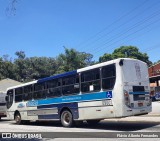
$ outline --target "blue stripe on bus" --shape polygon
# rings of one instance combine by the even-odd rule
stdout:
[[[112,98],[112,91],[107,91],[109,92],[102,92],[94,93],[84,94],[78,95],[66,96],[55,98],[51,98],[42,100],[38,100],[37,103],[37,105],[44,105],[56,103],[63,103],[76,102],[87,101],[94,100],[98,100],[106,98]],[[27,105],[29,105],[28,103]]]
[[[69,71],[71,72],[62,73],[64,74],[59,74],[57,75],[44,78],[38,80],[37,83],[39,83],[47,81],[54,79],[63,77],[71,75],[77,74],[77,71]]]
[[[51,98],[40,100],[32,100],[27,102],[26,105],[28,107],[35,107],[41,105],[57,104],[62,103],[80,102],[87,101],[95,100],[99,100],[108,98],[112,98],[112,91],[106,91],[108,92],[103,92],[91,93],[78,95],[66,96],[59,97],[55,98]]]
[[[149,94],[149,92],[129,92],[129,94]]]
[[[78,107],[78,103],[74,102],[75,103],[69,103],[55,104],[45,105],[37,106],[37,109],[52,108],[56,108],[54,107],[58,108],[58,112],[57,115],[59,116],[54,115],[55,116],[51,115],[53,116],[46,115],[42,115],[38,116],[38,119],[48,119],[46,118],[50,119],[48,118],[53,119],[60,119],[60,115],[59,117],[61,110],[65,107],[70,109],[73,116],[73,119],[78,119],[79,118]]]

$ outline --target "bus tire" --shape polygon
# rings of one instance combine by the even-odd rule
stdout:
[[[61,124],[65,127],[72,127],[74,123],[72,113],[68,110],[64,110],[63,112],[62,110],[61,117]]]
[[[95,125],[99,123],[101,121],[99,120],[87,120],[87,123],[90,125]]]
[[[22,122],[21,117],[19,113],[18,112],[15,116],[15,118],[16,124],[20,125]]]

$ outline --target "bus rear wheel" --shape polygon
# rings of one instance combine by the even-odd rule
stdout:
[[[74,123],[72,113],[68,110],[64,110],[63,112],[62,110],[61,119],[61,124],[65,127],[72,127]]]
[[[15,116],[16,125],[17,123],[18,125],[22,123],[21,117],[19,113],[18,112]]]

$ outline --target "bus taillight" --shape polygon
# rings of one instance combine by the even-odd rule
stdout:
[[[125,90],[124,91],[124,95],[125,105],[130,108],[131,107],[130,104],[130,100],[128,92]]]

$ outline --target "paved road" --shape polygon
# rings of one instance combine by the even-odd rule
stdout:
[[[69,128],[70,129],[62,127],[59,123],[51,122],[29,123],[31,124],[25,125],[17,125],[12,121],[2,120],[0,123],[0,132],[73,132],[71,133],[75,132],[74,135],[80,135],[78,136],[89,138],[87,137],[94,138],[101,138],[105,137],[105,132],[111,132],[109,133],[116,132],[140,132],[151,132],[155,133],[156,132],[160,132],[160,120],[159,116],[156,120],[158,120],[159,117],[159,121],[152,121],[154,120],[147,121],[143,121],[143,119],[150,119],[150,117],[134,117],[130,118],[116,119],[105,120],[101,122],[96,126],[90,126],[86,124],[83,125],[79,127]],[[96,134],[93,132],[99,132],[103,134]],[[83,132],[86,134],[81,134],[78,132]],[[55,139],[58,140],[60,139]]]

